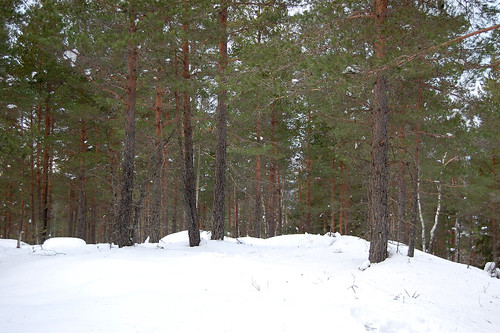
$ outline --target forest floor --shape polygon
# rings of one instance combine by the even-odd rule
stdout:
[[[500,332],[500,280],[491,278],[483,270],[454,263],[416,250],[414,259],[406,256],[407,246],[390,243],[390,257],[384,262],[367,267],[369,243],[362,239],[350,236],[290,235],[265,239],[245,238],[210,241],[208,232],[203,232],[200,247],[188,248],[187,231],[166,236],[157,244],[147,243],[125,248],[112,247],[108,244],[86,245],[81,239],[53,238],[41,246],[24,245],[18,250],[14,240],[0,240],[0,332],[229,332],[233,333],[294,332],[465,332]]]

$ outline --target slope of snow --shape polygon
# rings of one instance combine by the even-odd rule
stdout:
[[[287,235],[264,240],[247,237],[222,241],[211,241],[209,233],[203,232],[201,246],[193,248],[188,247],[187,231],[164,237],[159,243],[147,243],[121,249],[105,244],[86,244],[80,239],[55,239],[41,246],[24,245],[17,250],[15,241],[0,239],[0,332],[385,332],[500,332],[500,280],[491,278],[482,270],[451,262],[417,251],[414,258],[405,257],[406,247],[399,245],[400,253],[396,253],[396,245],[390,244],[390,258],[379,264],[367,265],[369,243],[356,237],[335,235]]]

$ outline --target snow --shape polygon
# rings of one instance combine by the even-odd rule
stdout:
[[[360,238],[338,235],[288,235],[267,239],[243,238],[212,241],[208,232],[202,232],[201,246],[189,248],[187,232],[181,232],[164,237],[159,243],[147,243],[125,248],[118,248],[109,244],[87,244],[82,240],[71,238],[52,238],[41,246],[24,244],[17,250],[15,240],[0,240],[0,332],[272,332],[500,332],[500,280],[492,278],[485,271],[452,262],[418,251],[413,259],[406,257],[406,246],[390,243],[389,248],[390,257],[380,264],[367,262],[369,243]]]

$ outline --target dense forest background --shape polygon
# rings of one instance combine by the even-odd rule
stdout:
[[[500,88],[498,80],[500,50],[498,1],[462,0],[291,1],[98,0],[94,1],[46,0],[35,1],[3,0],[0,9],[0,236],[38,244],[53,236],[76,236],[92,243],[114,241],[123,246],[149,238],[155,243],[164,235],[181,230],[211,229],[214,235],[269,237],[280,234],[337,232],[372,239],[374,226],[369,219],[375,188],[371,179],[380,172],[371,167],[378,145],[387,147],[386,208],[388,239],[413,244],[418,248],[455,261],[481,266],[487,261],[499,261],[498,220],[499,189],[498,166]],[[377,110],[386,102],[386,137],[375,144]]]

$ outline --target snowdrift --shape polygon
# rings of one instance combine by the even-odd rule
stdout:
[[[117,248],[108,244],[88,244],[78,239],[52,239],[40,246],[23,245],[16,250],[16,241],[0,239],[0,332],[294,332],[500,332],[500,280],[491,278],[488,273],[476,268],[454,263],[417,251],[414,258],[407,258],[405,245],[389,244],[390,258],[379,264],[367,265],[369,243],[357,237],[334,235],[288,235],[268,239],[242,238],[211,242],[209,233],[203,232],[200,247],[190,248],[186,231],[164,237],[159,243],[146,243],[126,248]]]

